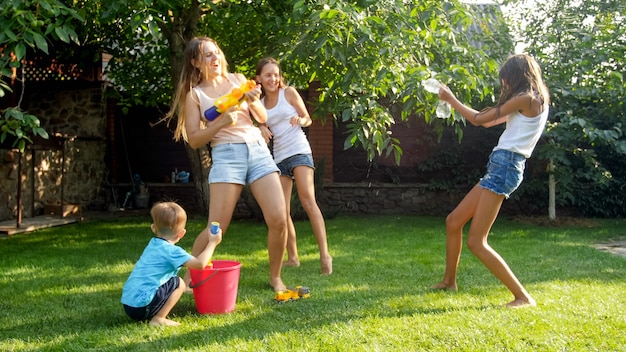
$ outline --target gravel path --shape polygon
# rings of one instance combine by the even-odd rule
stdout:
[[[607,251],[612,253],[623,257],[626,258],[626,240],[624,239],[619,239],[621,240],[612,241],[602,244],[596,244],[595,247],[596,248],[603,251]]]

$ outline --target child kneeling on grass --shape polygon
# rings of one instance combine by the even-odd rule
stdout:
[[[167,316],[186,290],[186,284],[177,274],[182,265],[189,268],[200,270],[206,266],[210,260],[216,247],[222,240],[222,233],[221,228],[216,235],[212,235],[207,232],[201,234],[209,237],[206,247],[196,258],[175,244],[185,235],[186,231],[187,214],[181,206],[173,202],[161,202],[154,205],[150,211],[153,221],[151,229],[155,236],[150,240],[123,287],[121,301],[128,316],[137,321],[150,321],[150,325],[162,325],[175,326],[180,324],[167,318]]]

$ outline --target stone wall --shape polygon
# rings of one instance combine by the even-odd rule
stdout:
[[[318,201],[323,212],[330,215],[335,214],[402,214],[430,216],[445,216],[452,211],[471,189],[472,185],[448,188],[445,191],[434,189],[425,184],[413,183],[396,184],[380,183],[334,183],[325,186],[318,196]],[[529,216],[540,216],[547,215],[547,200],[545,201],[546,207],[529,206],[529,202],[542,204],[545,200],[530,193],[518,196],[525,191],[520,187],[513,196],[502,203],[500,214],[514,216],[522,215]],[[559,208],[558,213],[577,214],[571,209]]]
[[[325,217],[330,218],[340,214],[347,215],[353,214],[366,215],[371,214],[431,216],[439,216],[443,218],[452,211],[469,191],[472,186],[452,188],[445,191],[433,189],[426,184],[408,183],[399,185],[384,183],[334,183],[323,186],[322,190],[317,190],[317,197],[318,203]],[[250,195],[244,192],[237,206],[235,218],[261,218],[260,211]],[[508,199],[503,202],[500,213],[508,215],[542,215],[530,212],[522,199]],[[306,215],[303,210],[292,207],[292,218],[299,220],[307,220]]]
[[[22,183],[21,192],[23,217],[29,217],[42,214],[45,206],[50,204],[71,203],[80,204],[83,209],[102,208],[106,202],[106,190],[103,186],[106,182],[107,170],[105,162],[106,144],[106,104],[102,87],[98,84],[90,83],[86,86],[76,87],[75,83],[68,89],[59,89],[59,83],[53,88],[40,86],[25,97],[24,109],[39,118],[42,126],[50,134],[62,138],[63,151],[34,146],[34,150],[27,150],[23,154],[13,150],[3,149],[0,167],[0,174],[5,176],[0,179],[0,220],[14,219],[17,215],[18,209],[17,197],[18,191],[18,176]],[[18,174],[20,160],[22,173]]]
[[[381,183],[335,183],[324,186],[322,190],[316,190],[318,203],[325,217],[330,218],[340,214],[344,215],[357,214],[362,215],[370,214],[374,215],[379,214],[393,215],[408,214],[424,216],[445,216],[455,207],[469,189],[457,189],[444,192],[433,190],[423,184],[408,184],[400,185]],[[239,219],[253,218],[262,219],[262,214],[248,189],[246,187],[239,200],[233,219]],[[306,213],[297,206],[297,202],[292,202],[291,216],[297,220],[307,220]]]
[[[401,185],[381,183],[335,183],[324,186],[319,202],[327,211],[345,214],[404,214],[427,215],[444,215],[454,208],[464,195],[467,190],[455,190],[444,192],[431,190],[424,184],[401,184]]]

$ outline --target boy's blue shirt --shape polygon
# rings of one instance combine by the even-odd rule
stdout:
[[[151,302],[155,295],[158,288],[170,279],[178,274],[179,269],[189,260],[194,257],[183,249],[161,238],[153,237],[149,242],[125,283],[122,292],[121,303],[137,308],[146,306]]]

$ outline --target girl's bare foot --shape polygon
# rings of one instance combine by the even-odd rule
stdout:
[[[283,267],[299,267],[300,265],[299,259],[289,259],[283,262]]]
[[[320,259],[321,265],[322,275],[328,275],[332,274],[332,257],[328,256],[328,257]]]
[[[158,318],[154,317],[150,322],[150,325],[157,326],[178,326],[181,324],[179,323],[166,318]]]
[[[430,287],[431,289],[435,290],[452,291],[457,292],[458,289],[457,288],[456,284],[450,285],[446,284],[442,282],[442,283],[437,284]]]
[[[286,286],[282,281],[280,278],[275,278],[277,279],[270,280],[270,285],[275,292],[286,291]]]
[[[514,309],[528,307],[534,307],[536,306],[536,302],[531,298],[526,299],[522,298],[518,298],[510,302],[505,305],[506,308]]]

